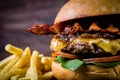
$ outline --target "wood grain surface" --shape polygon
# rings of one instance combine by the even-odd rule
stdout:
[[[45,55],[51,55],[50,46],[49,48],[50,42],[50,40],[52,35],[47,35],[49,36],[44,35],[42,36],[36,35],[30,34],[32,33],[27,32],[27,28],[28,28],[35,24],[39,24],[46,23],[52,25],[57,14],[60,9],[64,4],[64,3],[68,1],[69,0],[0,0],[0,34],[0,59],[3,59],[5,57],[9,55],[9,54],[5,52],[4,47],[5,45],[9,43],[24,49],[24,48],[28,46],[33,50],[37,50],[44,54]]]

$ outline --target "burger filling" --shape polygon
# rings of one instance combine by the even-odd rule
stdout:
[[[82,18],[75,19],[57,23],[51,26],[46,24],[36,25],[35,25],[27,30],[31,32],[31,33],[39,35],[47,34],[57,34],[55,35],[54,35],[51,41],[51,46],[50,46],[53,53],[52,56],[54,59],[54,61],[59,62],[63,68],[74,70],[78,69],[81,65],[86,64],[99,65],[97,66],[109,67],[114,66],[118,64],[120,64],[120,22],[119,24],[120,15],[118,14],[114,15],[114,14],[112,15],[98,16]]]
[[[63,52],[63,54],[56,55],[55,60],[56,61],[60,63],[63,68],[66,68],[71,70],[75,70],[81,66],[81,65],[85,63],[86,64],[91,64],[107,67],[113,66],[119,64],[120,64],[119,60],[120,60],[120,57],[118,57],[119,59],[117,60],[116,61],[115,58],[110,58],[110,60],[111,61],[105,61],[108,59],[103,60],[103,62],[100,61],[100,62],[95,61],[95,58],[109,57],[116,56],[114,57],[119,56],[120,48],[120,39],[115,36],[115,35],[108,33],[95,33],[97,34],[91,33],[80,33],[82,34],[77,33],[77,34],[62,35],[60,34],[54,35],[51,41],[51,50],[56,53],[57,52]],[[71,57],[67,57],[63,55],[66,54],[74,55],[76,56],[75,59],[71,59]],[[114,59],[115,60],[111,60],[112,59]]]
[[[101,57],[109,56],[118,55],[119,55],[120,47],[120,39],[108,39],[107,40],[108,36],[106,36],[107,38],[98,37],[100,36],[100,33],[97,34],[91,34],[85,33],[81,35],[60,35],[60,34],[53,36],[52,40],[51,41],[51,48],[53,52],[61,52],[59,51],[65,52],[71,54],[73,54],[79,56],[83,58]],[[86,35],[90,35],[94,37],[86,37]],[[111,34],[106,33],[105,35],[108,35],[106,34],[110,35]],[[109,38],[114,36],[112,35],[110,36],[109,37]],[[95,35],[97,36],[95,37],[94,35]],[[102,34],[101,35],[102,37]]]

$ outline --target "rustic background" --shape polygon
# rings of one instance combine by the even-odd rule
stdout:
[[[27,28],[28,28],[35,24],[40,24],[45,23],[50,24],[52,25],[57,14],[59,10],[63,4],[69,0],[0,0],[0,34],[0,59],[2,59],[11,54],[6,53],[4,49],[5,45],[9,43],[10,44],[12,44],[23,49],[28,46],[33,50],[37,50],[44,54],[49,56],[51,55],[50,52],[51,52],[49,47],[50,43],[51,35],[45,36],[34,35],[28,32],[27,33]]]

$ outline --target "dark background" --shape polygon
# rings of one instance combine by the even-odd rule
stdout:
[[[28,32],[27,31],[28,28],[33,26],[35,24],[39,24],[46,23],[52,25],[54,23],[54,19],[56,16],[61,7],[61,6],[65,5],[63,4],[69,0],[0,0],[0,34],[0,59],[2,59],[9,55],[11,55],[4,50],[6,44],[11,44],[15,46],[19,47],[23,49],[28,46],[29,48],[30,46],[31,50],[37,50],[43,54],[49,56],[51,55],[50,46],[49,48],[51,37],[53,35],[44,36],[46,35],[40,36],[38,35],[34,35]]]

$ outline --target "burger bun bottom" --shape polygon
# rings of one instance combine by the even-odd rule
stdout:
[[[62,68],[60,64],[56,62],[53,61],[52,64],[52,69],[53,73],[57,80],[120,80],[120,65],[119,65],[112,67],[102,67],[94,65],[83,65],[79,67],[80,68],[75,71],[73,71],[66,69]]]

